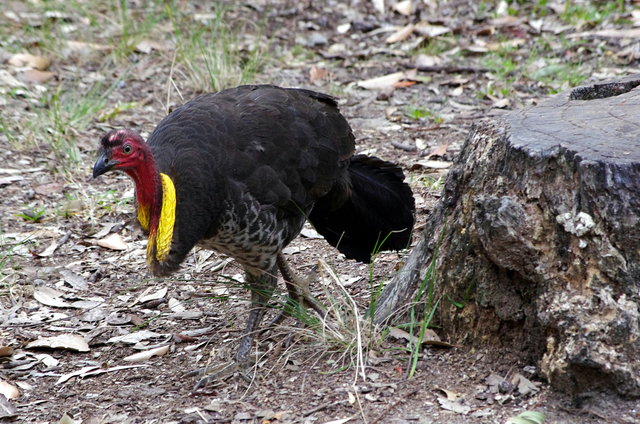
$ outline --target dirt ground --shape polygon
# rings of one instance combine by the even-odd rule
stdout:
[[[105,121],[96,120],[76,134],[82,160],[71,172],[60,172],[50,147],[12,142],[11,130],[19,136],[23,119],[37,107],[22,96],[3,91],[3,129],[0,135],[0,242],[2,246],[0,356],[2,382],[19,389],[19,398],[0,398],[1,421],[35,423],[503,423],[525,411],[542,411],[548,423],[640,423],[640,402],[617,399],[603,392],[570,396],[552,391],[539,374],[535,363],[524,363],[516,353],[462,345],[439,334],[450,346],[424,345],[414,377],[407,379],[406,340],[388,335],[363,349],[364,367],[358,367],[353,339],[342,344],[297,326],[293,318],[259,335],[254,348],[257,354],[250,382],[232,374],[204,388],[193,391],[197,378],[188,373],[203,366],[218,367],[232,358],[247,315],[248,299],[240,268],[220,254],[196,249],[175,277],[155,280],[146,272],[144,252],[146,241],[134,221],[131,181],[114,173],[93,181],[91,171],[99,136],[110,128],[131,127],[148,134],[165,114],[166,83],[171,67],[165,56],[136,52],[128,76],[109,97],[109,104],[141,101],[136,108],[124,110]],[[266,22],[260,36],[273,58],[256,75],[255,82],[310,88],[336,95],[358,139],[357,150],[402,164],[414,192],[417,206],[416,241],[450,166],[475,120],[496,118],[506,110],[533,104],[552,89],[565,89],[518,76],[508,83],[510,92],[478,95],[482,88],[504,84],[478,53],[460,54],[449,50],[521,37],[530,42],[532,24],[522,21],[506,25],[477,17],[477,6],[467,1],[413,2],[418,9],[409,16],[390,10],[381,15],[370,1],[274,2],[260,1],[230,9],[229,20]],[[302,276],[326,267],[338,274],[341,286],[326,278],[311,288],[325,304],[352,298],[361,317],[372,299],[370,283],[388,282],[407,252],[381,254],[372,267],[345,259],[309,229],[286,250],[289,262]],[[397,43],[385,43],[386,37],[414,21],[447,27],[455,37],[443,62],[425,65],[422,70],[371,90],[357,83],[415,68],[416,55],[407,54],[406,43],[417,43],[415,35]],[[582,70],[597,78],[632,72],[638,60],[601,62],[602,41],[588,38],[585,45],[555,52],[568,58],[582,53]],[[60,348],[49,341],[43,348],[27,344],[53,335],[67,337]],[[61,60],[51,66],[61,77],[47,84],[59,84],[70,62]],[[131,355],[159,347],[159,355],[139,360],[124,360]],[[110,249],[96,243],[112,234],[120,237]],[[568,33],[599,29],[611,23],[605,22],[572,29]],[[521,389],[511,379],[521,375],[532,387]],[[194,14],[211,8],[207,2],[194,2]],[[46,211],[40,219],[24,218],[41,209]],[[180,94],[187,99],[196,93],[186,87]],[[3,63],[1,68],[11,73],[19,72]],[[170,104],[182,103],[175,92]],[[86,346],[68,335],[80,335]]]

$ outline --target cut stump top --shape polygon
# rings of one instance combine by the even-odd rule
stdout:
[[[512,128],[511,137],[513,147],[528,150],[534,155],[545,156],[558,154],[558,149],[577,154],[579,160],[621,164],[640,163],[640,117],[637,112],[640,108],[640,88],[635,89],[640,83],[640,74],[614,82],[595,84],[591,86],[579,87],[568,93],[563,93],[542,102],[536,107],[507,114],[505,118]]]

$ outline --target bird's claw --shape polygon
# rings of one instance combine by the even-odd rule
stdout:
[[[222,363],[216,366],[210,366],[202,368],[189,372],[184,376],[189,377],[203,375],[194,386],[193,391],[203,388],[215,382],[220,382],[229,378],[235,374],[238,374],[245,380],[249,379],[246,375],[246,368],[241,366],[242,365],[235,361]]]

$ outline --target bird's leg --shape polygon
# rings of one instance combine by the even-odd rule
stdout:
[[[277,283],[276,271],[275,266],[270,273],[255,274],[253,270],[245,269],[251,293],[251,298],[252,308],[249,314],[246,328],[240,341],[236,355],[236,360],[241,367],[245,368],[248,363],[249,355],[255,334],[266,311],[268,301],[271,298]]]
[[[304,279],[297,277],[286,261],[281,252],[277,257],[277,265],[283,277],[288,293],[289,298],[283,309],[268,325],[265,330],[271,329],[283,321],[286,316],[293,316],[292,311],[297,307],[304,307],[308,305],[320,315],[325,317],[326,313],[326,308],[312,296],[309,289],[309,279]]]
[[[325,316],[327,312],[325,307],[320,302],[319,303],[311,293],[309,287],[309,281],[305,279],[299,278],[289,266],[283,254],[279,253],[277,257],[277,265],[284,280],[288,290],[290,298],[302,305],[306,304],[322,316]]]
[[[207,368],[196,371],[188,375],[206,374],[211,373],[198,381],[194,387],[194,391],[215,381],[221,380],[233,374],[238,370],[241,377],[250,382],[251,379],[244,374],[249,364],[249,357],[255,334],[266,311],[267,305],[273,293],[276,286],[277,280],[276,273],[278,269],[274,266],[271,272],[256,273],[254,270],[245,269],[248,284],[251,291],[251,308],[247,322],[246,327],[240,340],[236,354],[235,362],[227,363],[217,367],[213,371]]]

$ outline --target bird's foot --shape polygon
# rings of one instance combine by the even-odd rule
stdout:
[[[214,384],[215,383],[220,383],[233,377],[238,377],[250,384],[252,380],[248,374],[249,370],[248,364],[243,364],[236,361],[227,361],[213,366],[209,366],[192,371],[184,375],[187,377],[202,376],[193,387],[193,391],[195,391]]]
[[[286,317],[299,318],[302,314],[306,313],[304,299],[298,296],[296,291],[294,294],[290,293],[289,296],[283,304],[277,315],[262,329],[262,333],[269,330],[273,330],[278,325],[282,323]]]
[[[315,281],[318,276],[314,273],[310,274],[307,278],[299,278],[290,267],[282,254],[279,254],[277,260],[277,264],[289,292],[289,296],[293,302],[312,309],[318,313],[322,317],[326,316],[327,311],[326,307],[313,296],[309,288],[310,282]]]
[[[302,300],[304,305],[306,305],[318,313],[322,318],[327,314],[327,310],[325,306],[316,299],[311,293],[309,289],[308,282],[302,287],[299,287],[299,295]]]

